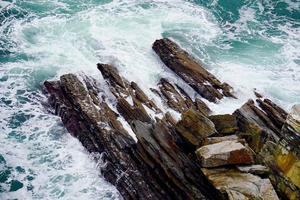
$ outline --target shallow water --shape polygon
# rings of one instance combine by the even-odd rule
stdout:
[[[101,178],[97,165],[76,139],[72,138],[63,127],[58,117],[51,115],[40,103],[46,100],[41,91],[41,85],[44,80],[58,78],[61,74],[71,72],[79,73],[83,72],[101,79],[95,65],[98,61],[115,64],[124,76],[139,83],[143,89],[154,86],[160,77],[167,77],[183,85],[166,67],[165,68],[150,48],[154,40],[163,37],[170,37],[204,63],[210,71],[223,81],[230,83],[235,89],[239,100],[234,101],[226,99],[216,105],[211,105],[216,113],[231,112],[252,96],[254,88],[281,105],[288,110],[294,103],[300,103],[300,3],[295,0],[283,0],[279,1],[263,0],[259,1],[249,0],[240,1],[218,0],[203,1],[165,0],[81,0],[76,2],[69,0],[16,0],[14,1],[0,1],[0,130],[0,199],[119,199],[120,197],[115,188]]]

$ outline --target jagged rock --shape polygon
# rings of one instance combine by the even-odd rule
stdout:
[[[247,173],[243,173],[234,169],[221,168],[217,169],[203,169],[204,174],[206,175],[216,188],[220,189],[219,190],[228,194],[228,199],[233,200],[253,199],[272,200],[277,200],[279,199],[269,179],[263,179],[257,176]]]
[[[271,181],[277,186],[277,190],[283,195],[293,200],[300,199],[300,157],[296,154],[297,153],[287,149],[281,145],[270,141],[268,141],[261,150],[260,155],[266,165],[274,172],[270,174]]]
[[[256,89],[254,89],[254,93],[257,98],[263,98],[263,95],[256,91]]]
[[[249,100],[248,102],[244,104],[241,108],[237,109],[233,114],[236,117],[239,129],[243,134],[240,135],[245,138],[249,145],[255,152],[259,152],[264,144],[267,140],[276,141],[280,141],[280,134],[279,129],[275,127],[275,126],[265,113],[263,111],[256,107],[253,100]]]
[[[233,115],[227,114],[223,114],[225,115],[213,115],[209,116],[209,118],[215,125],[217,131],[222,135],[226,135],[235,134],[239,129],[237,125],[236,117]]]
[[[256,160],[268,166],[271,170],[270,179],[278,193],[282,198],[295,199],[300,199],[300,192],[298,184],[296,180],[299,180],[299,169],[298,164],[300,152],[299,144],[299,140],[295,134],[287,130],[288,118],[288,114],[281,108],[269,99],[259,100],[257,100],[258,106],[254,105],[254,101],[250,100],[239,109],[234,112],[234,114],[237,118],[239,129],[243,132],[239,135],[245,138],[251,148],[257,153]]]
[[[190,56],[187,52],[182,49],[175,43],[169,39],[165,38],[164,39],[156,40],[152,47],[157,54],[168,68],[172,70],[188,84],[193,88],[203,97],[211,101],[215,102],[223,97],[223,96],[234,97],[232,93],[232,88],[226,83],[222,83],[215,77],[205,69],[200,63]]]
[[[208,116],[211,112],[210,108],[201,100],[198,98],[196,98],[194,103],[196,108],[196,110],[197,110],[206,116]]]
[[[199,148],[196,152],[197,155],[201,163],[201,166],[206,168],[222,166],[226,165],[247,164],[253,164],[254,160],[253,161],[253,156],[251,150],[250,150],[241,143],[236,141],[224,141],[217,143],[203,146]]]
[[[292,146],[292,150],[296,152],[300,155],[300,105],[294,105],[291,110],[291,111],[288,115],[284,124],[282,127],[281,133],[289,145]]]
[[[171,108],[181,113],[187,110],[193,106],[193,101],[189,98],[185,98],[176,90],[174,86],[165,79],[161,79],[159,84],[159,88],[162,94],[166,99],[166,101],[170,108]]]
[[[120,192],[123,198],[132,200],[143,199],[155,200],[156,199],[223,199],[222,195],[213,187],[202,173],[198,164],[187,156],[177,145],[176,132],[173,130],[162,120],[157,123],[151,120],[150,124],[142,121],[139,117],[127,118],[138,138],[138,143],[133,139],[118,120],[119,114],[115,113],[106,102],[97,95],[97,88],[85,78],[82,82],[77,76],[72,74],[62,75],[60,81],[52,82],[45,82],[45,86],[50,96],[48,101],[55,109],[57,114],[61,116],[63,122],[68,130],[79,139],[88,151],[93,152],[101,153],[104,164],[100,169],[105,179],[115,185]],[[126,83],[115,73],[113,76],[115,81],[111,83],[115,86],[110,88],[115,94],[117,99],[124,99],[124,94],[132,95],[127,86],[123,87]],[[140,103],[145,103],[144,97],[136,97]]]
[[[196,97],[195,103],[182,88],[176,85],[176,87],[167,80],[168,79],[162,78],[159,83],[158,85],[160,90],[161,95],[159,94],[160,97],[164,97],[165,101],[169,107],[180,113],[182,113],[186,111],[191,108],[200,112],[206,116],[211,112],[207,105],[200,99]]]
[[[144,116],[143,119],[147,118],[146,122],[151,117],[145,117],[145,115],[148,115],[143,106],[143,105],[147,107],[155,113],[161,113],[161,111],[152,100],[149,99],[146,95],[139,87],[134,81],[130,83],[125,79],[120,76],[118,70],[114,67],[110,65],[98,63],[97,66],[100,71],[105,79],[106,79],[109,86],[110,90],[117,100],[119,105],[118,108],[123,108],[123,105],[129,108],[119,112],[124,112],[131,111],[127,113],[126,112],[126,116],[130,116],[132,115],[136,117],[140,114]],[[130,112],[133,111],[134,113]],[[139,119],[135,118],[133,119]]]
[[[169,179],[173,181],[173,182],[179,189],[185,193],[187,199],[200,199],[204,198],[203,191],[212,191],[212,185],[204,185],[209,183],[207,181],[205,184],[206,178],[202,173],[199,166],[190,159],[180,149],[176,144],[176,141],[173,135],[171,130],[162,122],[154,124],[150,124],[144,123],[140,121],[133,121],[133,129],[137,136],[139,143],[149,155],[149,158],[153,159],[156,164],[152,167],[160,166],[167,175]],[[213,198],[222,198],[218,192],[215,197],[214,194],[206,194],[208,195],[212,195]],[[160,172],[155,175],[160,177]]]
[[[193,146],[197,147],[198,146],[202,143],[205,138],[212,135],[216,133],[216,131],[214,125],[207,117],[200,113],[193,110],[194,109],[189,109],[189,110],[182,114],[182,118],[176,125],[176,129],[183,139]]]
[[[175,199],[226,199],[222,193],[226,193],[229,199],[278,199],[269,180],[264,178],[268,176],[282,198],[300,199],[300,188],[299,107],[294,107],[289,115],[281,108],[270,100],[261,97],[255,101],[250,100],[231,115],[221,115],[209,116],[210,110],[204,102],[198,97],[194,101],[187,95],[184,89],[164,79],[159,82],[159,90],[150,90],[163,99],[168,107],[182,114],[182,118],[178,123],[169,112],[163,114],[163,109],[158,107],[135,82],[129,82],[120,75],[117,69],[110,65],[98,64],[98,68],[107,83],[100,86],[94,78],[84,76],[78,77],[73,74],[62,75],[59,81],[45,82],[45,87],[49,94],[49,102],[69,132],[80,140],[84,147],[90,152],[101,153],[103,164],[100,169],[105,179],[115,185],[120,192],[124,199],[136,200],[140,199],[153,200],[164,199],[168,200]],[[155,42],[153,48],[165,64],[193,88],[202,96],[210,101],[216,101],[224,96],[233,97],[230,86],[218,80],[176,44],[166,38]],[[265,164],[271,172],[266,173],[266,168],[260,165],[243,166],[254,162],[253,153],[247,143],[255,152],[255,160],[261,164]],[[222,135],[237,134],[223,137],[209,137],[217,134]],[[201,170],[201,166],[207,168]]]
[[[267,115],[272,121],[273,124],[280,130],[284,123],[287,116],[287,113],[283,110],[281,109],[268,99],[266,99],[263,101],[260,99],[255,100],[257,101],[259,105]]]

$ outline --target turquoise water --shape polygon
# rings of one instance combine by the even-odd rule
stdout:
[[[64,0],[48,1],[44,0],[0,1],[0,4],[0,148],[0,199],[121,199],[115,188],[103,180],[92,155],[88,155],[78,141],[70,136],[62,126],[59,118],[50,114],[41,102],[46,100],[41,91],[41,83],[47,79],[54,79],[67,72],[84,73],[100,78],[95,66],[96,62],[106,62],[116,65],[123,75],[138,82],[145,89],[155,85],[158,79],[165,76],[181,83],[174,75],[164,68],[151,49],[151,45],[156,38],[171,37],[204,63],[210,71],[223,80],[234,86],[239,100],[234,101],[224,100],[217,105],[211,105],[216,112],[231,112],[249,98],[254,96],[251,91],[255,88],[287,109],[296,103],[300,103],[300,3],[295,0],[262,0],[258,1],[202,0],[187,1],[181,0],[123,0],[82,0],[78,1]]]

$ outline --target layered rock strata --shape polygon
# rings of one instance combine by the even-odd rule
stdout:
[[[98,64],[99,78],[69,74],[61,76],[59,81],[46,81],[44,85],[48,95],[49,103],[54,109],[56,115],[60,116],[64,125],[73,136],[77,137],[88,151],[101,154],[101,162],[100,169],[105,179],[115,185],[124,199],[267,199],[279,199],[277,198],[299,199],[299,139],[299,107],[294,107],[290,115],[269,99],[265,99],[260,95],[256,102],[250,100],[232,114],[220,115],[211,115],[211,111],[202,98],[191,98],[184,89],[163,77],[156,86],[145,93],[137,83],[126,80],[113,65]],[[232,87],[220,81],[206,70],[202,65],[169,39],[156,40],[152,47],[165,64],[169,68],[180,77],[201,96],[209,101],[216,102],[225,97],[234,98]],[[148,96],[151,92],[163,102],[163,107]],[[181,119],[177,121],[171,113],[165,110],[171,110],[181,115]],[[101,78],[100,73],[105,80],[105,83],[96,80]]]

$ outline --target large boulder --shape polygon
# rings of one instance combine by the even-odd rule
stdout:
[[[189,110],[182,114],[182,118],[176,125],[176,129],[177,131],[185,141],[194,146],[199,146],[206,137],[213,135],[216,131],[214,124],[205,116],[202,113],[194,111],[193,109],[189,109]]]
[[[267,200],[277,200],[279,199],[269,179],[264,179],[249,173],[244,173],[239,171],[235,169],[220,168],[218,169],[203,169],[204,173],[213,184],[217,188],[221,191],[228,194],[228,200],[250,200],[254,199]]]
[[[227,165],[248,164],[253,164],[254,160],[253,161],[253,156],[251,150],[238,141],[223,141],[221,142],[204,146],[200,147],[196,152],[197,155],[201,163],[201,166],[206,168],[217,167]]]

